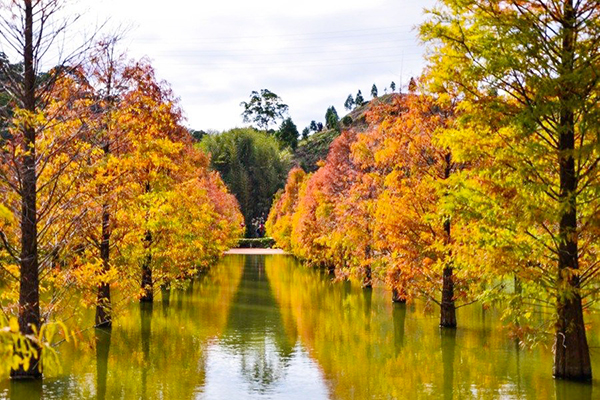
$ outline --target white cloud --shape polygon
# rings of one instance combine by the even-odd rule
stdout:
[[[290,113],[300,130],[312,119],[322,120],[328,105],[334,105],[342,115],[343,102],[349,93],[355,94],[359,88],[368,97],[372,83],[376,83],[381,91],[393,80],[406,82],[410,76],[418,75],[423,65],[422,48],[418,45],[413,27],[424,19],[422,9],[435,1],[387,0],[306,0],[299,2],[268,0],[245,1],[227,0],[208,2],[177,0],[165,1],[121,0],[86,0],[79,3],[88,8],[87,20],[100,20],[109,17],[111,26],[128,25],[132,27],[125,42],[130,56],[137,58],[148,55],[160,77],[171,84],[188,118],[188,124],[197,129],[225,129],[242,124],[240,102],[246,100],[252,90],[267,88],[280,95],[290,107]]]

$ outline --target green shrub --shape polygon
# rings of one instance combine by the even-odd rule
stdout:
[[[275,246],[275,240],[270,237],[265,237],[263,238],[243,238],[239,240],[238,245],[239,248],[271,248]]]

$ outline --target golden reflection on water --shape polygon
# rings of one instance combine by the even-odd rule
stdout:
[[[241,260],[231,256],[226,264],[219,265],[207,276],[200,277],[186,289],[172,291],[154,304],[134,304],[115,320],[115,325],[111,331],[93,329],[83,332],[76,347],[66,344],[61,345],[60,352],[62,371],[47,371],[43,386],[7,381],[0,382],[0,398],[29,400],[42,398],[47,399],[118,399],[194,399],[205,383],[205,348],[208,342],[222,334],[227,325],[231,302],[237,291],[243,270],[239,266]],[[88,317],[90,326],[93,322],[93,313]]]
[[[186,289],[165,291],[153,305],[132,304],[116,320],[112,331],[90,329],[81,334],[78,345],[62,344],[59,348],[64,371],[47,371],[44,383],[19,383],[0,379],[0,398],[23,399],[215,399],[219,398],[376,399],[485,399],[500,398],[547,399],[591,399],[600,397],[597,380],[587,385],[554,381],[551,376],[552,354],[548,348],[522,349],[509,338],[499,322],[498,312],[473,305],[459,310],[457,330],[440,330],[436,313],[425,314],[422,304],[399,305],[391,303],[390,294],[381,288],[365,290],[349,282],[332,282],[326,274],[301,266],[290,256],[254,256],[230,255],[206,275],[198,278]],[[598,321],[587,316],[592,328],[589,334],[594,372],[600,374],[597,333]]]
[[[455,330],[441,330],[437,325],[437,314],[427,315],[420,304],[404,305],[392,304],[390,294],[380,289],[366,290],[348,283],[333,283],[323,273],[299,266],[292,258],[278,259],[266,259],[266,270],[285,321],[293,321],[301,343],[322,369],[334,399],[394,398],[399,399],[422,398],[462,399],[513,398],[538,399],[592,399],[593,394],[600,397],[597,379],[593,385],[554,381],[551,376],[552,354],[549,348],[521,349],[507,334],[499,322],[499,313],[492,310],[483,310],[479,304],[459,309],[459,328]],[[600,374],[599,355],[595,351],[592,355],[595,369]]]

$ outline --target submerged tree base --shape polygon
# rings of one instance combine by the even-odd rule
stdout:
[[[456,314],[456,310],[454,302],[447,303],[443,302],[442,304],[440,320],[440,328],[456,328],[457,326]]]
[[[32,342],[30,339],[26,339],[28,350],[20,351],[15,347],[14,349],[16,358],[17,356],[22,360],[28,360],[28,365],[20,364],[17,369],[11,369],[10,374],[11,380],[20,380],[24,381],[31,380],[41,380],[44,376],[40,370],[40,359],[41,349],[36,342]],[[32,334],[32,332],[28,332],[27,334]]]
[[[591,381],[592,375],[591,362],[585,329],[585,325],[583,317],[581,297],[577,294],[570,298],[559,302],[557,312],[560,317],[558,321],[554,347],[555,355],[553,372],[554,378],[576,381]]]
[[[43,378],[43,375],[36,366],[29,370],[24,370],[22,367],[16,370],[11,370],[10,375],[11,380],[21,381],[40,380]]]

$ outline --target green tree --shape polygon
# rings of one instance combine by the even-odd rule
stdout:
[[[371,94],[372,98],[377,98],[378,96],[378,90],[375,84],[374,83],[371,89]]]
[[[283,121],[279,130],[275,132],[275,137],[283,144],[293,150],[295,150],[298,144],[298,138],[299,134],[296,126],[290,117],[289,117]]]
[[[195,142],[200,142],[204,136],[208,134],[207,132],[203,130],[199,130],[189,129],[190,136],[192,137]]]
[[[457,157],[474,165],[471,172],[460,177],[463,188],[472,179],[471,189],[455,202],[480,225],[478,242],[487,253],[505,260],[489,270],[496,280],[515,276],[519,283],[519,291],[530,298],[525,303],[554,304],[553,317],[555,341],[554,376],[558,378],[585,380],[591,379],[591,366],[581,302],[597,289],[600,193],[600,73],[600,9],[596,0],[561,0],[509,2],[497,0],[442,0],[440,6],[429,12],[430,20],[421,27],[421,35],[431,46],[432,89],[444,94],[455,92],[463,99],[460,107],[465,113],[463,129],[447,132],[445,142]]]
[[[339,117],[336,110],[334,106],[330,106],[327,110],[325,115],[326,127],[328,129],[339,131],[340,130],[339,123]]]
[[[310,133],[310,131],[308,127],[305,127],[302,132],[302,140],[306,140],[308,137]]]
[[[278,141],[264,132],[258,131],[251,128],[235,129],[218,134],[205,136],[199,145],[207,152],[211,154],[211,169],[218,171],[231,193],[235,195],[240,205],[247,229],[246,236],[253,236],[255,232],[251,228],[253,220],[267,216],[275,193],[284,186],[290,163],[290,154],[286,151],[281,151]]]
[[[355,103],[357,107],[358,107],[362,106],[365,102],[364,98],[360,89],[358,91],[355,97]]]
[[[256,124],[257,128],[268,131],[270,125],[276,124],[278,120],[282,120],[288,111],[288,105],[284,104],[279,96],[267,89],[261,89],[260,93],[255,91],[252,92],[250,96],[250,101],[240,103],[244,110],[242,114],[244,122]]]
[[[395,92],[396,88],[396,84],[393,80],[390,85],[390,88],[392,92]]]
[[[349,111],[354,107],[355,103],[353,96],[350,94],[349,94],[344,104],[345,109]]]
[[[311,131],[316,132],[317,132],[318,126],[317,128],[317,124],[315,120],[312,120],[310,123],[309,128]]]

